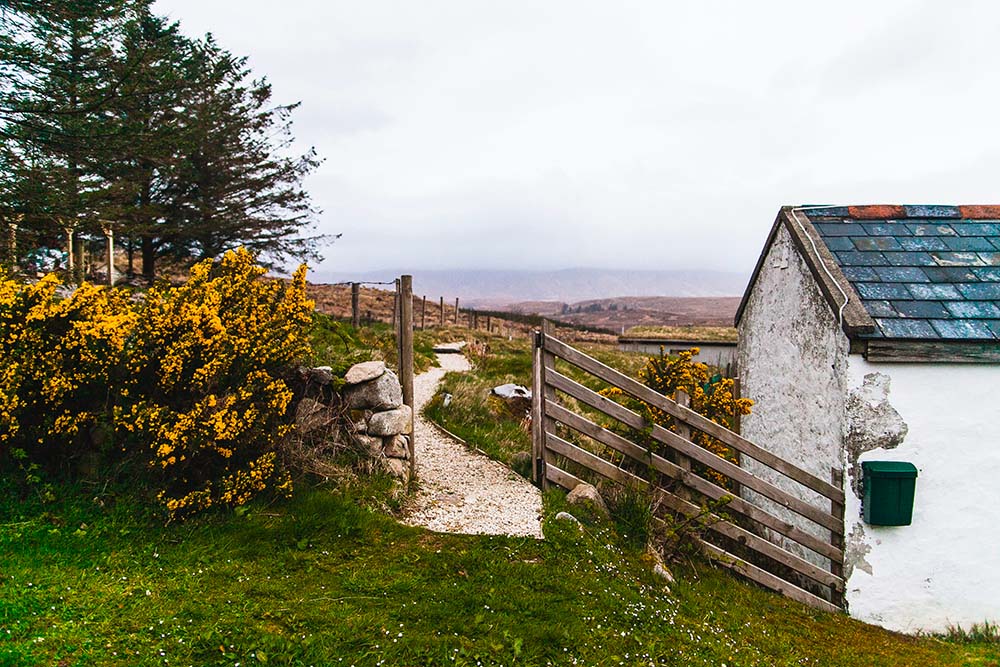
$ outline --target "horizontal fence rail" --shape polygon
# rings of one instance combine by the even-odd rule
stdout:
[[[724,503],[723,509],[709,515],[705,535],[695,538],[706,557],[762,585],[797,600],[831,612],[841,609],[843,596],[843,490],[837,485],[827,482],[546,333],[535,332],[532,414],[534,477],[542,486],[553,483],[570,490],[591,474],[619,483],[648,489],[659,506],[686,518],[704,514],[701,500]],[[673,417],[679,433],[646,421],[642,415],[584,385],[556,369],[556,359]],[[705,434],[774,471],[765,477],[754,473],[693,442],[692,431]],[[559,394],[570,398],[591,411],[650,438],[659,445],[657,453],[559,402]],[[745,497],[690,469],[692,461],[754,493]],[[822,501],[809,502],[786,488],[797,485]],[[775,513],[778,506],[801,518],[791,522]],[[785,547],[788,540],[807,550],[799,554]],[[778,477],[794,481],[795,485],[774,483]],[[595,446],[579,444],[580,436]]]

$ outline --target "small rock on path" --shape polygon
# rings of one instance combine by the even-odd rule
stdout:
[[[463,354],[438,354],[440,366],[414,377],[414,422],[417,474],[420,481],[420,489],[415,500],[415,509],[404,521],[411,525],[419,525],[438,532],[473,534],[498,534],[541,538],[542,502],[540,492],[528,481],[504,465],[475,452],[441,432],[422,415],[422,409],[434,395],[443,376],[450,371],[467,371],[471,367]]]

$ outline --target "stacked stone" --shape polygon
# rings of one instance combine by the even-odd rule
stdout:
[[[368,444],[373,454],[380,458],[387,469],[395,476],[406,480],[409,474],[409,436],[411,432],[413,415],[410,407],[403,404],[401,384],[395,373],[387,369],[383,361],[372,361],[356,364],[350,368],[344,378],[346,385],[342,391],[345,405],[350,410],[357,438]]]

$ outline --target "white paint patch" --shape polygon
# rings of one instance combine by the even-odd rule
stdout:
[[[1000,375],[996,366],[972,364],[872,364],[857,356],[848,358],[848,388],[864,391],[865,378],[874,372],[890,377],[889,402],[909,428],[905,438],[895,449],[875,449],[861,455],[861,460],[909,461],[918,468],[912,525],[896,527],[869,526],[861,519],[861,502],[847,482],[846,526],[848,571],[847,598],[852,617],[899,631],[943,631],[950,625],[1000,621],[1000,466],[1000,403],[996,394]]]

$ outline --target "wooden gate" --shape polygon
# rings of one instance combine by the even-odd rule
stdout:
[[[551,482],[569,490],[594,474],[619,483],[650,487],[663,508],[687,517],[703,513],[702,502],[724,501],[724,510],[710,516],[708,530],[696,541],[705,555],[714,561],[766,587],[823,610],[836,611],[843,607],[843,515],[844,493],[840,486],[840,470],[832,473],[833,484],[823,480],[544,332],[535,332],[532,419],[534,480],[545,488]],[[676,432],[647,422],[643,416],[569,377],[592,377],[674,417]],[[752,459],[767,467],[767,474],[756,474],[692,442],[692,432],[702,432],[738,452],[741,461]],[[658,442],[655,452],[594,421],[607,417]],[[741,492],[728,489],[698,471],[716,471]],[[570,410],[559,401],[559,395],[566,395],[588,409]],[[778,515],[779,506],[798,515],[791,521]],[[807,490],[797,494],[785,489]]]

